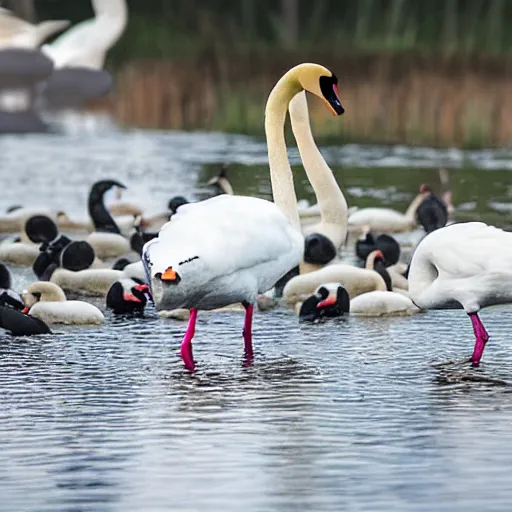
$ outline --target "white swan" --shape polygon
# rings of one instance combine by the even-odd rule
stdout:
[[[69,67],[83,67],[98,70],[103,68],[107,52],[118,40],[126,27],[127,19],[127,8],[125,0],[91,0],[95,13],[95,17],[77,24],[72,27],[50,44],[42,46],[42,51],[53,60],[56,68]]]
[[[188,308],[192,311],[181,351],[185,366],[190,370],[194,369],[191,341],[193,337],[198,309],[217,309],[240,301],[246,306],[244,334],[246,357],[252,358],[252,314],[257,295],[270,289],[280,277],[299,264],[303,254],[304,244],[300,226],[292,175],[288,159],[283,129],[289,101],[304,88],[323,99],[333,113],[342,114],[343,109],[337,95],[337,79],[327,68],[314,64],[302,64],[288,71],[279,81],[269,95],[265,113],[265,123],[272,188],[275,204],[258,198],[222,195],[197,203],[182,206],[161,231],[158,237],[145,245],[143,259],[158,309]]]
[[[349,229],[360,230],[368,228],[373,231],[382,232],[399,232],[410,231],[416,227],[416,211],[425,198],[429,196],[430,191],[420,190],[420,192],[412,201],[406,211],[405,214],[389,208],[372,207],[359,209],[350,215],[348,219]]]
[[[420,309],[407,297],[402,294],[391,291],[374,291],[365,293],[353,298],[350,302],[350,314],[361,316],[394,316],[411,315],[420,312]]]
[[[302,302],[295,303],[295,310],[298,314],[301,321],[316,321],[321,318],[342,316],[347,314],[371,317],[412,315],[420,311],[410,299],[398,293],[386,291],[370,291],[357,296],[350,300],[349,295],[344,285],[339,282],[327,282],[317,287],[314,292]]]
[[[0,9],[0,49],[7,48],[17,48],[36,49],[49,37],[55,33],[64,29],[70,24],[69,20],[50,20],[39,23],[35,25],[19,18],[13,13],[6,9]]]
[[[352,298],[367,292],[376,290],[387,291],[385,280],[376,271],[360,268],[345,264],[332,264],[310,273],[302,274],[291,279],[285,286],[283,290],[283,298],[286,303],[293,305],[304,300],[315,292],[318,287],[330,282],[339,283],[343,283],[350,297]]]
[[[21,294],[26,307],[24,312],[48,324],[71,324],[75,325],[86,324],[102,324],[104,321],[104,317],[100,310],[94,305],[81,301],[67,301],[64,293],[62,289],[54,283],[44,282],[37,282],[32,284],[25,290]]]
[[[123,277],[123,272],[117,270],[97,268],[98,269],[87,269],[74,272],[63,268],[56,268],[51,275],[50,282],[54,283],[66,291],[91,296],[105,296],[114,282]]]
[[[316,196],[320,216],[319,223],[309,226],[304,234],[318,233],[329,239],[337,252],[345,241],[347,234],[347,219],[348,215],[347,202],[330,169],[315,143],[311,130],[306,96],[306,92],[300,92],[289,103],[289,111],[292,128],[306,174]],[[303,266],[301,272],[312,270]]]
[[[455,224],[439,229],[428,235],[420,242],[412,258],[409,273],[409,292],[414,303],[423,309],[437,309],[442,308],[453,302],[459,303],[471,319],[476,341],[472,357],[473,364],[478,365],[489,337],[478,315],[481,308],[492,305],[512,302],[512,234],[483,223],[471,222],[460,224]]]

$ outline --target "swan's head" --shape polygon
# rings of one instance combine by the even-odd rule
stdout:
[[[316,64],[307,63],[299,65],[295,68],[297,77],[300,84],[304,89],[320,98],[334,115],[342,115],[345,111],[340,101],[338,94],[338,79],[333,73],[323,66]]]
[[[381,263],[384,264],[385,262],[385,258],[383,252],[380,250],[376,249],[376,250],[371,251],[368,255],[366,259],[365,266],[367,269],[374,270],[377,263]]]
[[[421,184],[420,188],[419,189],[419,193],[422,194],[427,194],[431,193],[431,189],[429,185],[425,184]]]
[[[60,255],[60,263],[63,268],[73,271],[78,271],[90,268],[96,257],[94,249],[87,241],[73,241],[66,246],[65,246]]]
[[[106,305],[116,313],[129,313],[143,310],[148,301],[151,297],[149,286],[136,279],[126,278],[115,282],[108,291],[106,298]]]
[[[119,199],[121,195],[121,190],[126,189],[126,186],[115,180],[101,180],[95,183],[94,183],[91,189],[90,196],[95,196],[102,197],[108,191],[115,188],[116,193],[116,197]]]
[[[28,219],[25,224],[24,230],[30,240],[35,243],[48,243],[57,238],[58,234],[58,228],[54,221],[48,217],[43,215],[35,215]]]
[[[57,285],[53,283],[39,281],[31,285],[20,294],[24,302],[25,306],[24,312],[28,313],[31,308],[38,302],[61,302],[66,301],[66,297],[62,289]]]
[[[325,265],[334,259],[337,254],[336,248],[331,240],[326,236],[319,233],[312,233],[305,238],[304,253],[304,262],[317,265]]]
[[[302,303],[299,314],[299,320],[302,322],[306,321],[313,322],[324,317],[336,317],[349,313],[350,309],[350,299],[347,291],[341,283],[327,283],[318,287],[313,295],[309,297]]]
[[[185,197],[181,196],[175,196],[169,201],[168,205],[168,209],[174,214],[176,213],[177,209],[181,206],[189,203],[189,202]]]

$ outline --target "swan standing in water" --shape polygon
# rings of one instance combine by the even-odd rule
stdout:
[[[321,98],[333,113],[341,115],[344,111],[337,94],[337,77],[324,67],[314,64],[301,64],[288,71],[278,82],[269,95],[265,113],[265,123],[272,188],[275,203],[256,198],[225,195],[219,196],[197,203],[182,206],[160,232],[158,237],[145,245],[143,259],[157,309],[189,308],[191,313],[187,331],[181,347],[181,354],[186,368],[193,371],[195,367],[192,352],[192,345],[198,309],[212,310],[241,301],[246,310],[243,334],[247,359],[252,359],[252,323],[253,305],[258,294],[270,290],[277,280],[301,261],[304,248],[292,175],[289,164],[284,134],[284,125],[289,102],[296,94],[305,89]]]
[[[461,305],[471,320],[476,341],[471,360],[474,365],[478,365],[489,337],[478,315],[481,308],[492,305],[512,302],[512,234],[491,226],[477,222],[454,224],[435,231],[424,238],[418,246],[413,256],[409,271],[409,292],[413,301],[418,307],[426,309],[439,309],[447,306],[455,301]]]

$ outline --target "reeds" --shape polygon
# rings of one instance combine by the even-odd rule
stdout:
[[[311,119],[316,136],[322,140],[420,144],[467,147],[504,146],[512,140],[512,69],[506,63],[492,59],[461,59],[457,57],[421,56],[416,54],[348,56],[311,54],[305,59],[324,63],[336,72],[340,79],[340,95],[347,112],[342,119],[331,118],[321,103],[310,96]],[[116,91],[109,100],[109,109],[121,122],[131,126],[162,129],[205,129],[262,135],[265,102],[271,88],[283,72],[299,62],[298,56],[273,54],[271,58],[244,58],[216,59],[212,56],[193,62],[171,61],[143,61],[130,63],[122,68],[116,78]]]

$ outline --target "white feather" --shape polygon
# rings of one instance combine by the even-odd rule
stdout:
[[[184,205],[161,230],[159,237],[146,244],[143,257],[152,285],[154,297],[160,309],[191,308],[212,309],[243,301],[254,302],[257,294],[269,290],[279,278],[300,262],[303,251],[303,239],[274,203],[257,198],[223,195],[197,203]],[[171,266],[182,280],[177,284],[163,284],[155,275],[166,271]]]

